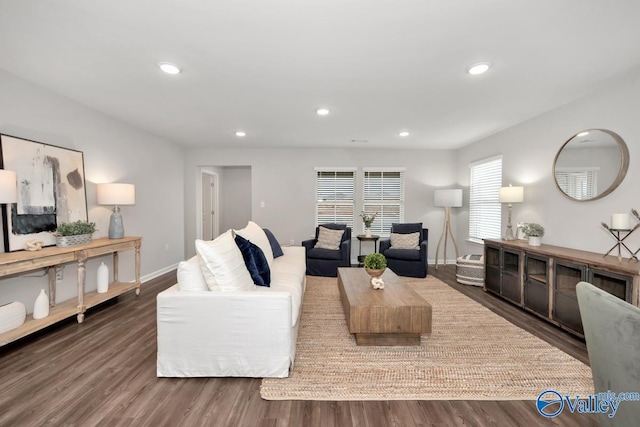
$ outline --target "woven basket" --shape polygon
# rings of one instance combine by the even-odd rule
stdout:
[[[56,236],[56,247],[67,247],[84,244],[90,243],[92,239],[92,234],[81,234],[83,235],[61,236]]]

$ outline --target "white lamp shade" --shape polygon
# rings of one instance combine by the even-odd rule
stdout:
[[[437,207],[462,207],[462,202],[463,194],[462,189],[441,189],[439,190],[435,190],[434,195],[434,205]]]
[[[135,204],[135,187],[133,184],[115,183],[97,184],[97,203],[101,205],[131,205]]]
[[[14,171],[4,170],[0,170],[0,203],[13,203],[17,202],[17,183],[16,174]]]
[[[524,191],[522,186],[510,186],[506,187],[501,187],[499,191],[499,203],[518,203],[523,202],[523,195]]]

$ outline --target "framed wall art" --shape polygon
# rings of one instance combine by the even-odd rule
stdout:
[[[83,152],[46,144],[8,135],[0,134],[1,165],[3,169],[15,171],[17,180],[17,203],[9,203],[3,211],[4,244],[6,252],[24,249],[27,242],[34,239],[42,241],[44,246],[55,245],[55,239],[51,233],[56,229],[58,224],[87,219],[87,208]]]

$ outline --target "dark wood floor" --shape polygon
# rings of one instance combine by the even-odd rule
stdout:
[[[263,401],[259,395],[260,379],[233,378],[175,379],[156,377],[156,317],[155,298],[158,292],[175,283],[175,272],[145,283],[139,298],[132,293],[121,296],[118,302],[89,311],[84,324],[78,324],[72,319],[36,335],[0,349],[0,426],[241,426],[523,426],[544,425],[597,426],[594,416],[564,413],[549,421],[538,414],[533,401],[370,401],[338,402],[316,401]],[[454,266],[429,270],[432,274],[519,326],[581,360],[587,361],[586,347],[583,342],[527,313],[475,288],[456,284]]]

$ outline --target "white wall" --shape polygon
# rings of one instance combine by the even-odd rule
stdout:
[[[434,150],[328,149],[189,149],[186,154],[185,171],[185,239],[186,257],[195,254],[194,243],[196,232],[196,184],[199,179],[198,170],[202,165],[251,166],[251,207],[253,220],[262,226],[271,230],[282,244],[288,244],[292,239],[297,246],[303,240],[313,237],[315,226],[315,187],[316,173],[313,167],[358,167],[360,171],[365,167],[405,167],[405,221],[410,222],[422,222],[430,231],[429,257],[434,259],[437,241],[441,233],[444,216],[443,208],[433,208],[433,189],[456,186],[457,175],[455,153],[451,150]],[[356,258],[358,245],[354,238],[353,249]],[[453,247],[449,245],[449,259],[453,258]],[[357,191],[361,192],[362,183],[357,181]],[[362,222],[356,217],[356,223],[359,228]],[[361,207],[355,206],[359,214]],[[259,204],[265,202],[264,208]]]
[[[220,185],[220,210],[221,214],[220,229],[221,233],[231,228],[238,229],[243,228],[252,217],[251,182],[251,168],[246,166],[232,166],[222,168],[224,176],[222,185]]]
[[[638,115],[640,111],[640,74],[621,80],[607,89],[547,113],[459,150],[458,159],[459,183],[465,187],[465,207],[461,209],[457,224],[457,235],[468,236],[468,208],[469,162],[498,154],[503,154],[503,184],[524,185],[524,204],[513,204],[513,222],[538,222],[546,228],[544,243],[602,253],[608,251],[616,241],[600,224],[604,221],[609,224],[612,213],[630,212],[632,208],[640,209],[640,197],[637,185],[640,179],[640,129]],[[567,198],[556,188],[552,173],[553,160],[563,143],[578,132],[590,128],[603,128],[615,131],[626,141],[630,154],[630,165],[626,177],[617,190],[600,200],[583,202],[573,201]],[[635,250],[640,246],[640,232],[628,238],[630,249]],[[469,243],[464,243],[465,252],[481,253],[483,247]],[[506,224],[506,207],[503,211],[503,224]]]
[[[123,182],[136,184],[136,205],[121,207],[126,234],[143,236],[141,255],[143,279],[165,272],[183,259],[184,247],[183,223],[184,151],[181,147],[161,138],[145,133],[77,103],[32,84],[0,69],[0,132],[45,143],[78,150],[84,153],[86,187],[89,220],[96,222],[98,230],[93,237],[107,236],[110,208],[96,205],[95,183],[104,182]],[[37,272],[32,275],[0,280],[0,304],[17,300],[22,301],[30,312],[40,289],[48,287],[46,277],[33,277]],[[71,264],[64,268],[64,280],[58,284],[57,300],[62,301],[76,296],[76,269]],[[120,280],[133,280],[133,253],[126,252],[120,256]],[[97,266],[102,259],[94,259],[87,262],[87,290],[94,290]]]

